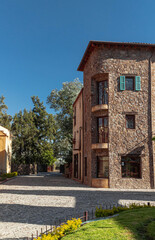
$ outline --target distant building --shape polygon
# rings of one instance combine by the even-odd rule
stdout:
[[[84,81],[84,87],[74,103],[73,140],[73,178],[93,187],[114,188],[128,189],[141,188],[145,189],[150,188],[155,188],[155,143],[151,140],[155,133],[155,44],[108,42],[90,41],[78,69],[79,71],[83,71]]]
[[[11,171],[11,163],[12,147],[12,141],[11,134],[9,130],[1,126],[0,127],[0,174],[3,173],[10,173]]]

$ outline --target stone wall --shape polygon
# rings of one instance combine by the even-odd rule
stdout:
[[[152,129],[152,135],[154,138],[155,134],[155,53],[153,54],[152,55],[152,56],[150,60],[151,76],[151,113]],[[152,166],[151,165],[152,169],[152,178],[153,178],[152,180],[154,184],[154,189],[155,187],[155,141],[153,141],[153,147],[152,145],[153,151],[153,157],[152,155],[153,159]]]
[[[18,172],[18,175],[26,175],[37,174],[37,164],[18,164],[12,163],[11,168],[13,173],[14,172]]]
[[[104,47],[99,47],[94,49],[86,63],[84,70],[84,122],[87,123],[87,130],[84,135],[84,156],[87,156],[88,162],[88,176],[85,180],[85,183],[91,185],[91,180],[94,175],[95,177],[96,165],[96,152],[91,150],[92,136],[94,133],[95,119],[91,111],[92,104],[94,104],[96,100],[96,90],[92,88],[92,79],[98,74],[108,74],[109,92],[109,107],[108,111],[109,119],[109,184],[110,188],[152,188],[152,178],[153,180],[152,163],[151,118],[150,98],[151,98],[149,87],[150,82],[149,73],[149,59],[151,56],[151,51],[147,48],[130,48],[112,47],[108,48]],[[125,155],[128,154],[141,154],[142,178],[138,179],[131,178],[127,179],[121,177],[121,155]],[[141,76],[141,91],[119,91],[119,76],[127,74],[132,75]],[[125,124],[125,113],[135,113],[136,129],[126,129]]]

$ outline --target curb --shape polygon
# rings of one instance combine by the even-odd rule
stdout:
[[[15,177],[8,178],[2,181],[0,181],[0,184],[2,184],[8,181],[15,179],[17,176],[13,176]]]

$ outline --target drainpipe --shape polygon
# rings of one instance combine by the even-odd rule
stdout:
[[[150,137],[148,140],[150,148],[149,149],[149,156],[151,156],[152,163],[151,161],[150,166],[150,178],[151,188],[153,189],[155,187],[154,182],[154,158],[153,151],[152,134],[153,134],[152,129],[152,122],[153,124],[152,117],[152,98],[151,100],[152,96],[152,84],[151,67],[151,59],[153,56],[153,52],[152,50],[151,55],[149,58],[149,91],[147,92],[151,93],[149,95],[148,101],[149,99],[148,104],[148,111],[150,110],[150,120],[149,117],[149,113],[148,116],[148,127],[150,124],[150,129],[148,129],[148,136],[152,135],[151,136],[151,140]],[[150,109],[149,108],[150,105]]]

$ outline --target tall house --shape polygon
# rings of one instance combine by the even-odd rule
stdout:
[[[83,90],[82,88],[76,99],[73,105],[73,110],[74,114],[73,121],[73,153],[72,170],[72,178],[81,182],[83,182],[84,178],[83,169],[84,171],[83,160]]]
[[[83,137],[84,147],[81,152],[82,160],[78,167],[78,171],[83,172],[83,178],[82,182],[90,186],[95,187],[127,189],[141,188],[145,189],[150,188],[155,188],[155,143],[151,140],[155,133],[155,44],[107,42],[90,41],[78,68],[79,71],[83,71],[84,80],[83,97]],[[74,172],[76,177],[76,168],[74,165]],[[77,164],[74,154],[74,164]]]

